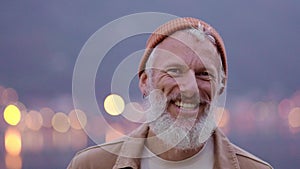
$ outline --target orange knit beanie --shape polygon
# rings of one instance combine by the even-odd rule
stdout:
[[[203,28],[203,31],[210,36],[212,36],[214,40],[214,44],[216,47],[221,57],[222,64],[226,78],[228,72],[227,68],[226,53],[224,43],[221,37],[217,32],[216,30],[206,23],[205,22],[195,18],[186,17],[188,18],[177,18],[166,23],[162,25],[151,34],[146,44],[146,48],[143,56],[140,63],[139,68],[139,76],[144,72],[145,66],[148,59],[153,49],[161,42],[167,37],[177,31],[184,30],[184,29],[197,28],[198,28],[200,24]]]

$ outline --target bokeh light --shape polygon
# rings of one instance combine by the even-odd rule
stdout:
[[[1,95],[1,101],[2,103],[0,104],[4,105],[7,105],[11,103],[17,102],[18,100],[18,95],[16,91],[12,88],[8,88],[4,90]]]
[[[252,105],[252,110],[255,114],[255,120],[260,121],[260,122],[268,120],[271,116],[271,112],[274,112],[276,108],[275,109],[275,105],[272,104],[268,102],[269,103],[265,102],[257,102]]]
[[[220,108],[217,108],[217,114],[216,116],[217,126],[222,128],[227,127],[230,119],[229,111],[226,109],[222,107],[218,107]]]
[[[115,116],[119,115],[120,114],[124,111],[125,105],[123,98],[121,96],[114,94],[112,94],[108,96],[105,99],[104,104],[104,108],[108,114]]]
[[[296,107],[300,107],[300,90],[299,90],[297,91],[293,94],[293,95],[291,99],[293,100],[293,105]]]
[[[20,121],[21,117],[21,113],[18,107],[14,105],[9,105],[5,108],[4,113],[4,118],[7,123],[11,125],[17,125]]]
[[[2,99],[2,93],[4,92],[5,88],[4,87],[0,85],[0,106],[3,105],[4,105]]]
[[[15,105],[17,108],[18,106],[19,111],[20,110],[22,116],[22,112],[25,112],[26,114],[27,108],[26,107],[22,102],[18,101],[12,104]]]
[[[293,107],[293,103],[288,99],[283,99],[278,105],[278,109],[279,117],[280,115],[281,119],[286,120],[288,117],[288,115],[290,111]]]
[[[74,109],[76,110],[72,110],[69,114],[70,124],[73,129],[75,129],[79,130],[85,128],[87,122],[87,118],[84,112],[78,109]]]
[[[26,129],[25,118],[27,114],[27,110],[26,106],[22,103],[18,101],[19,102],[14,103],[14,105],[18,107],[21,113],[21,119],[19,123],[17,125],[18,130],[21,132],[22,132]]]
[[[68,131],[70,127],[70,123],[68,117],[65,113],[59,112],[57,113],[53,116],[53,117],[51,122],[54,129],[59,132],[62,133],[64,133]]]
[[[234,105],[233,106],[232,117],[234,117],[232,120],[231,124],[235,125],[233,126],[239,126],[233,129],[235,130],[235,131],[242,135],[249,134],[250,134],[256,131],[255,118],[255,117],[252,106],[253,106],[253,103],[247,100],[243,100],[241,99]]]
[[[43,123],[43,119],[40,113],[40,112],[33,110],[32,110],[26,115],[25,119],[25,123],[27,127],[28,128],[32,130],[37,131],[41,128]]]
[[[288,118],[289,126],[293,128],[299,128],[300,126],[300,107],[295,107],[297,108],[293,108],[290,112],[288,116]]]
[[[9,169],[21,169],[22,167],[22,160],[21,156],[15,156],[8,154],[6,154],[5,159],[6,168]]]
[[[52,118],[53,117],[55,113],[51,108],[45,107],[41,109],[40,108],[40,112],[41,114],[43,119],[43,123],[42,126],[47,128],[51,128],[52,126],[51,122]]]
[[[7,153],[13,156],[16,156],[20,154],[22,146],[21,136],[19,131],[17,129],[13,128],[8,128],[5,133],[5,148]]]

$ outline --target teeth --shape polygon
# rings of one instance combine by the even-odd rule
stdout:
[[[197,107],[198,105],[199,104],[189,103],[185,103],[178,101],[176,101],[175,104],[176,105],[182,108],[187,109],[193,109]]]

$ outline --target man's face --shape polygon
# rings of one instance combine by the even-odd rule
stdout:
[[[157,46],[157,48],[152,55],[152,73],[150,78],[151,88],[157,89],[161,90],[168,100],[166,110],[174,118],[193,118],[199,120],[203,115],[204,111],[210,104],[217,95],[220,81],[219,76],[219,72],[221,64],[219,56],[214,45],[208,39],[200,40],[196,37],[186,32],[181,31],[173,34],[171,38],[167,38]]]
[[[200,40],[193,35],[186,32],[180,31],[167,38],[156,47],[148,61],[151,66],[146,66],[151,69],[150,73],[142,75],[140,81],[140,86],[142,90],[148,94],[149,101],[151,105],[151,110],[148,114],[148,121],[152,121],[149,128],[165,143],[172,146],[176,146],[180,149],[187,149],[194,148],[200,145],[209,138],[215,127],[214,115],[211,113],[214,102],[218,97],[220,88],[220,77],[219,72],[221,69],[221,63],[220,58],[213,44],[207,39]]]

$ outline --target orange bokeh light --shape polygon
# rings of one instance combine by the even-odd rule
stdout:
[[[41,115],[38,111],[31,110],[26,116],[25,119],[25,123],[27,127],[28,128],[32,130],[37,131],[41,128],[43,123],[43,119]]]
[[[4,105],[2,99],[2,93],[4,92],[5,88],[2,86],[0,86],[0,106],[3,105]]]
[[[6,154],[5,159],[6,168],[9,169],[21,169],[22,167],[22,158],[19,156],[13,156],[9,154]]]
[[[13,156],[16,156],[20,154],[22,146],[21,136],[19,131],[17,129],[13,128],[8,128],[5,133],[5,148],[7,153]]]
[[[223,127],[227,127],[230,119],[229,111],[227,109],[223,108],[218,108],[217,112],[218,111],[219,112],[218,115],[222,116],[218,118],[220,118],[218,122],[217,123],[218,127],[225,128]]]
[[[16,91],[12,88],[9,88],[5,89],[2,93],[0,97],[1,97],[1,104],[3,105],[7,105],[11,103],[14,103],[18,101],[18,95]]]
[[[288,118],[289,126],[293,128],[299,128],[300,126],[300,107],[295,107],[297,108],[293,108],[290,112],[288,116]]]
[[[288,117],[288,115],[290,111],[293,107],[293,105],[292,101],[291,101],[288,99],[283,99],[278,105],[278,112],[280,117],[284,120],[286,120]]]
[[[73,129],[75,129],[79,130],[85,128],[87,122],[87,118],[84,112],[78,109],[74,109],[76,110],[72,110],[69,114],[70,124]]]
[[[57,131],[61,133],[64,133],[68,131],[70,127],[70,124],[68,116],[65,113],[59,112],[57,113],[56,113],[53,117],[51,122],[54,129]]]

